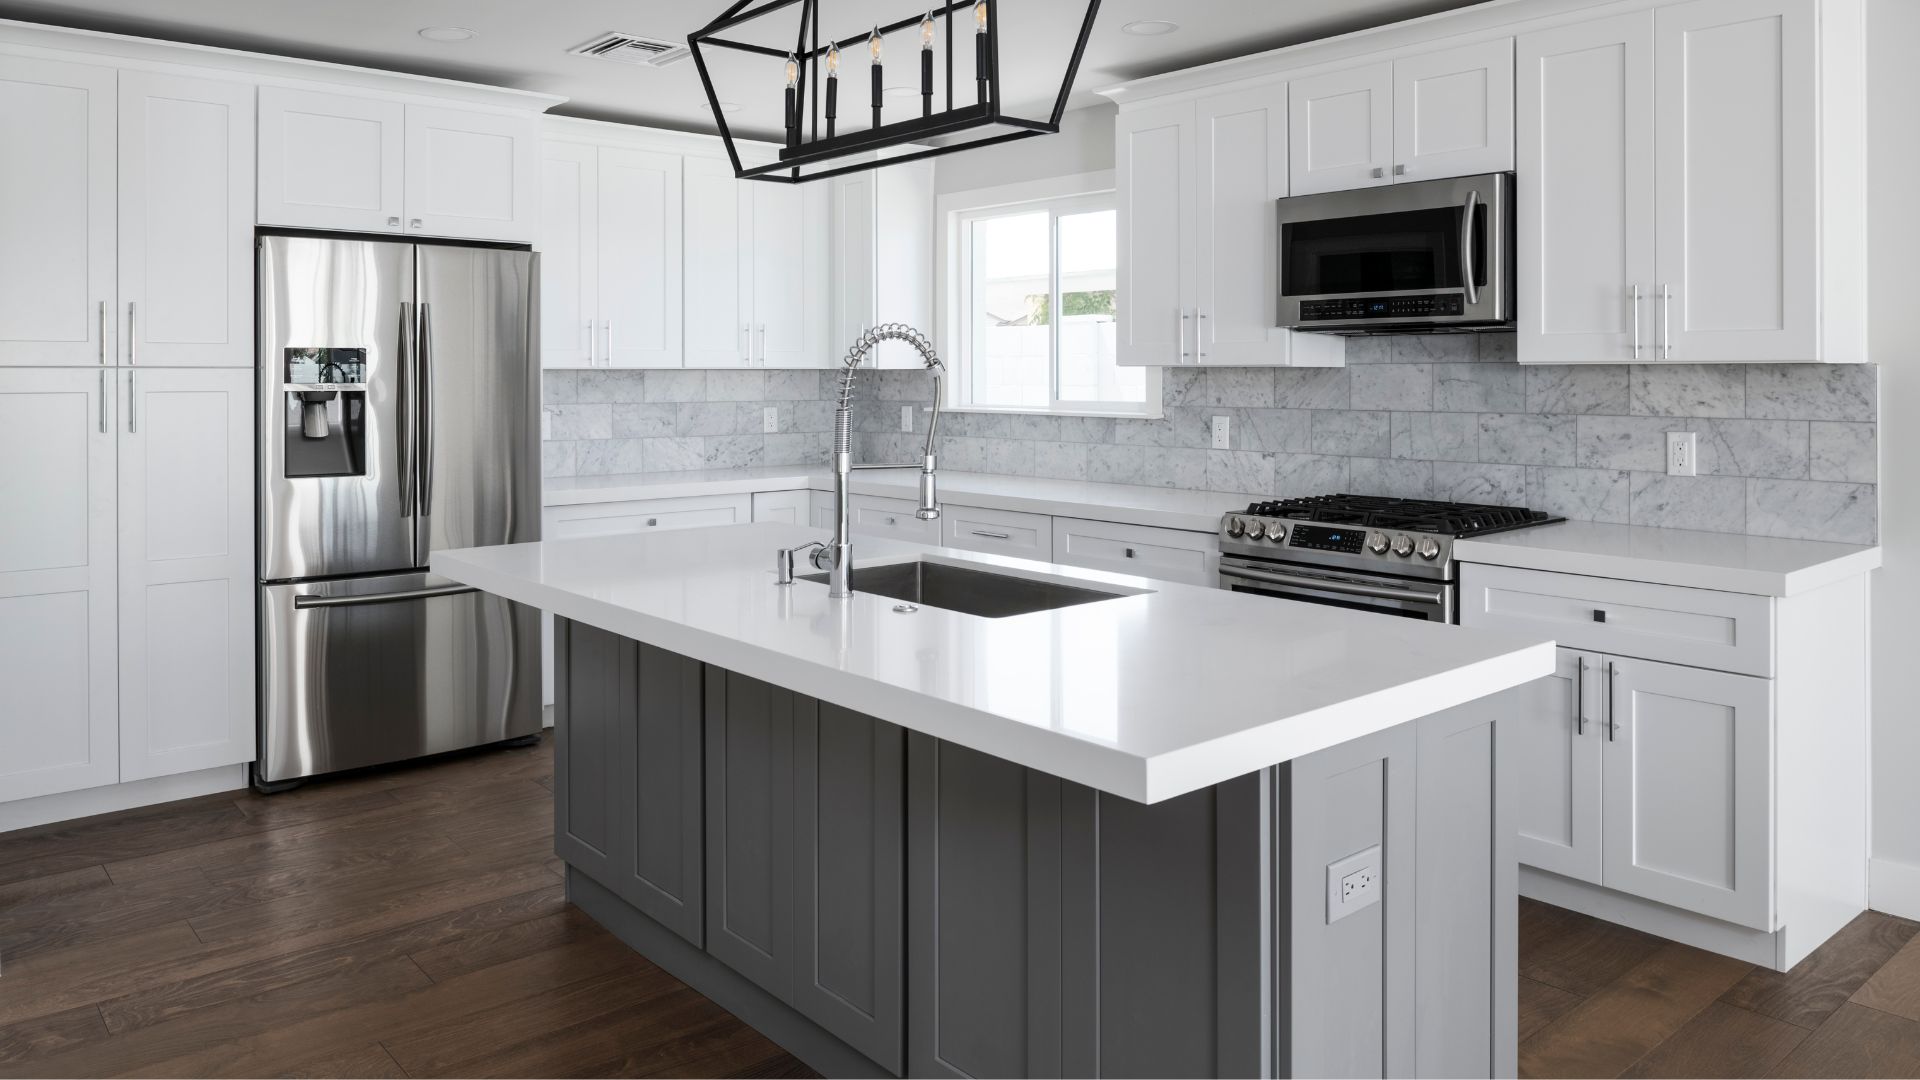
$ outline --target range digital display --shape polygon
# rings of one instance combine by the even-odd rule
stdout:
[[[1290,546],[1311,549],[1356,554],[1361,552],[1367,534],[1364,528],[1331,528],[1307,525],[1294,526]]]

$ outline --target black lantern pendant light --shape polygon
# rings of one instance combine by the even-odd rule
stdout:
[[[1062,8],[1079,9],[1061,0],[939,0],[928,10],[915,6],[926,0],[902,0],[893,6],[909,10],[902,18],[865,27],[830,27],[833,14],[855,6],[846,0],[739,0],[688,39],[715,121],[739,178],[800,183],[968,149],[1058,132],[1101,0],[1087,0],[1046,119],[1018,116],[1004,103],[1001,64],[1002,7],[1040,9],[1056,23]],[[729,86],[726,100],[772,102],[775,88],[783,88],[783,139],[773,160],[744,163],[709,63],[708,49],[726,50],[765,65],[766,77],[751,87]],[[845,64],[850,54],[867,60],[870,124],[849,130],[843,110],[841,79],[858,73]],[[917,116],[887,116],[886,60],[918,74]],[[918,66],[904,63],[905,31],[912,31]],[[863,15],[894,0],[864,0]],[[972,88],[956,80],[956,70],[972,76]],[[860,115],[857,95],[849,112],[857,126]],[[736,63],[728,70],[736,82],[743,67]]]

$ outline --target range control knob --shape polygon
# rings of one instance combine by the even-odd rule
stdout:
[[[1386,534],[1377,532],[1371,534],[1368,541],[1368,550],[1377,555],[1385,555],[1388,550],[1389,542]]]
[[[1229,537],[1236,538],[1243,536],[1246,531],[1246,523],[1242,518],[1235,517],[1229,519],[1226,526],[1226,532]]]
[[[1414,544],[1411,538],[1403,534],[1394,537],[1392,544],[1392,550],[1395,555],[1401,557],[1409,557],[1414,549]]]
[[[1268,538],[1275,543],[1281,543],[1285,541],[1287,536],[1287,529],[1283,524],[1276,522],[1270,524],[1268,530]]]
[[[1265,535],[1266,525],[1257,519],[1248,523],[1246,531],[1247,537],[1251,540],[1261,540]]]
[[[1425,538],[1418,544],[1418,553],[1423,559],[1431,561],[1437,558],[1440,551],[1440,545],[1433,538]]]

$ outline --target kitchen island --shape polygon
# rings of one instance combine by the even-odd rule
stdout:
[[[1517,688],[1554,670],[1552,643],[1013,559],[861,539],[852,598],[832,601],[823,583],[776,584],[774,551],[821,536],[800,526],[762,524],[435,553],[434,572],[558,616],[556,840],[574,902],[643,953],[829,1075],[1508,1075],[1515,1069],[1515,870],[1501,734]],[[1016,594],[1069,605],[991,618],[859,591],[866,568],[914,561],[930,581],[988,571],[991,587],[955,606]]]

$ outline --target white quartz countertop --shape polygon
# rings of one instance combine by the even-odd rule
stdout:
[[[1455,542],[1454,556],[1461,561],[1780,597],[1794,595],[1879,568],[1881,548],[1827,542],[1572,521]]]
[[[861,537],[855,544],[856,565],[923,557],[1126,593],[1113,599],[1036,614],[989,619],[929,607],[898,614],[895,600],[867,593],[832,601],[823,583],[774,584],[774,551],[826,535],[794,524],[754,524],[437,552],[433,572],[526,604],[1120,796],[1155,803],[1550,675],[1555,655],[1549,641],[1078,569]]]

